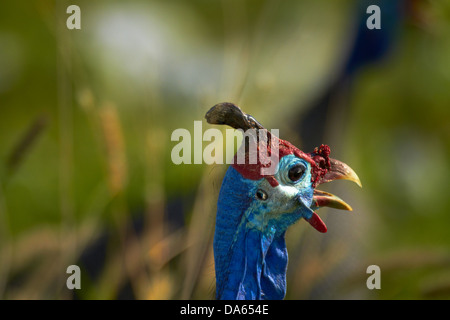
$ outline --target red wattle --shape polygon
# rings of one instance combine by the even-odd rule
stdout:
[[[312,226],[318,231],[322,233],[323,233],[327,232],[327,228],[325,224],[319,216],[314,212],[313,213],[310,219],[304,219],[309,222],[311,226]]]

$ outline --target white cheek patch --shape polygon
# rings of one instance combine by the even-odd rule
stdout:
[[[289,186],[280,184],[274,188],[265,180],[260,183],[260,188],[266,192],[268,196],[267,200],[267,207],[268,211],[272,214],[276,214],[285,213],[291,212],[296,209],[299,205],[297,198],[299,191],[295,186]]]

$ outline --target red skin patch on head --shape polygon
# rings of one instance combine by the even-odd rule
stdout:
[[[322,176],[326,174],[331,165],[329,156],[331,151],[330,147],[326,145],[322,144],[320,147],[316,147],[311,155],[316,165],[311,169],[312,173],[312,177],[313,187],[315,188],[318,182]]]
[[[272,187],[278,186],[278,182],[273,175],[261,175],[262,168],[269,168],[271,164],[270,156],[273,149],[277,149],[275,144],[278,140],[278,147],[279,155],[278,160],[287,155],[292,154],[300,158],[305,160],[311,164],[311,181],[314,188],[316,187],[317,183],[323,175],[325,175],[330,167],[329,155],[331,150],[328,146],[323,144],[319,147],[315,148],[313,153],[307,154],[297,148],[289,142],[272,135],[268,131],[267,134],[270,140],[270,145],[267,146],[267,152],[260,152],[260,144],[257,145],[256,149],[258,153],[257,162],[256,164],[249,163],[250,155],[249,153],[245,154],[245,163],[241,164],[237,163],[237,154],[235,155],[232,167],[236,169],[244,178],[251,180],[259,180],[265,177]],[[263,157],[262,162],[259,156]]]

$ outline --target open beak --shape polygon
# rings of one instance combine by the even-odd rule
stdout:
[[[342,180],[340,179],[349,180],[355,182],[358,186],[362,187],[360,180],[354,171],[354,170],[344,163],[334,159],[330,158],[330,163],[331,165],[327,172],[317,183],[320,184],[336,180]],[[337,209],[352,211],[351,206],[338,197],[330,193],[315,189],[313,195],[313,202],[310,209],[314,210],[325,206]],[[327,228],[325,224],[317,214],[314,211],[312,215],[309,219],[306,219],[314,228],[320,232],[326,232]]]

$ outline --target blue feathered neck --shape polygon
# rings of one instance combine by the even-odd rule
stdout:
[[[286,292],[286,275],[288,260],[288,255],[285,242],[285,232],[288,226],[300,218],[302,214],[297,211],[284,216],[283,221],[267,219],[264,223],[260,223],[261,219],[265,219],[262,213],[266,207],[256,206],[255,195],[259,181],[244,179],[234,168],[230,166],[224,178],[219,196],[216,220],[216,226],[214,238],[214,252],[216,276],[216,298],[229,300],[242,299],[283,299]]]

